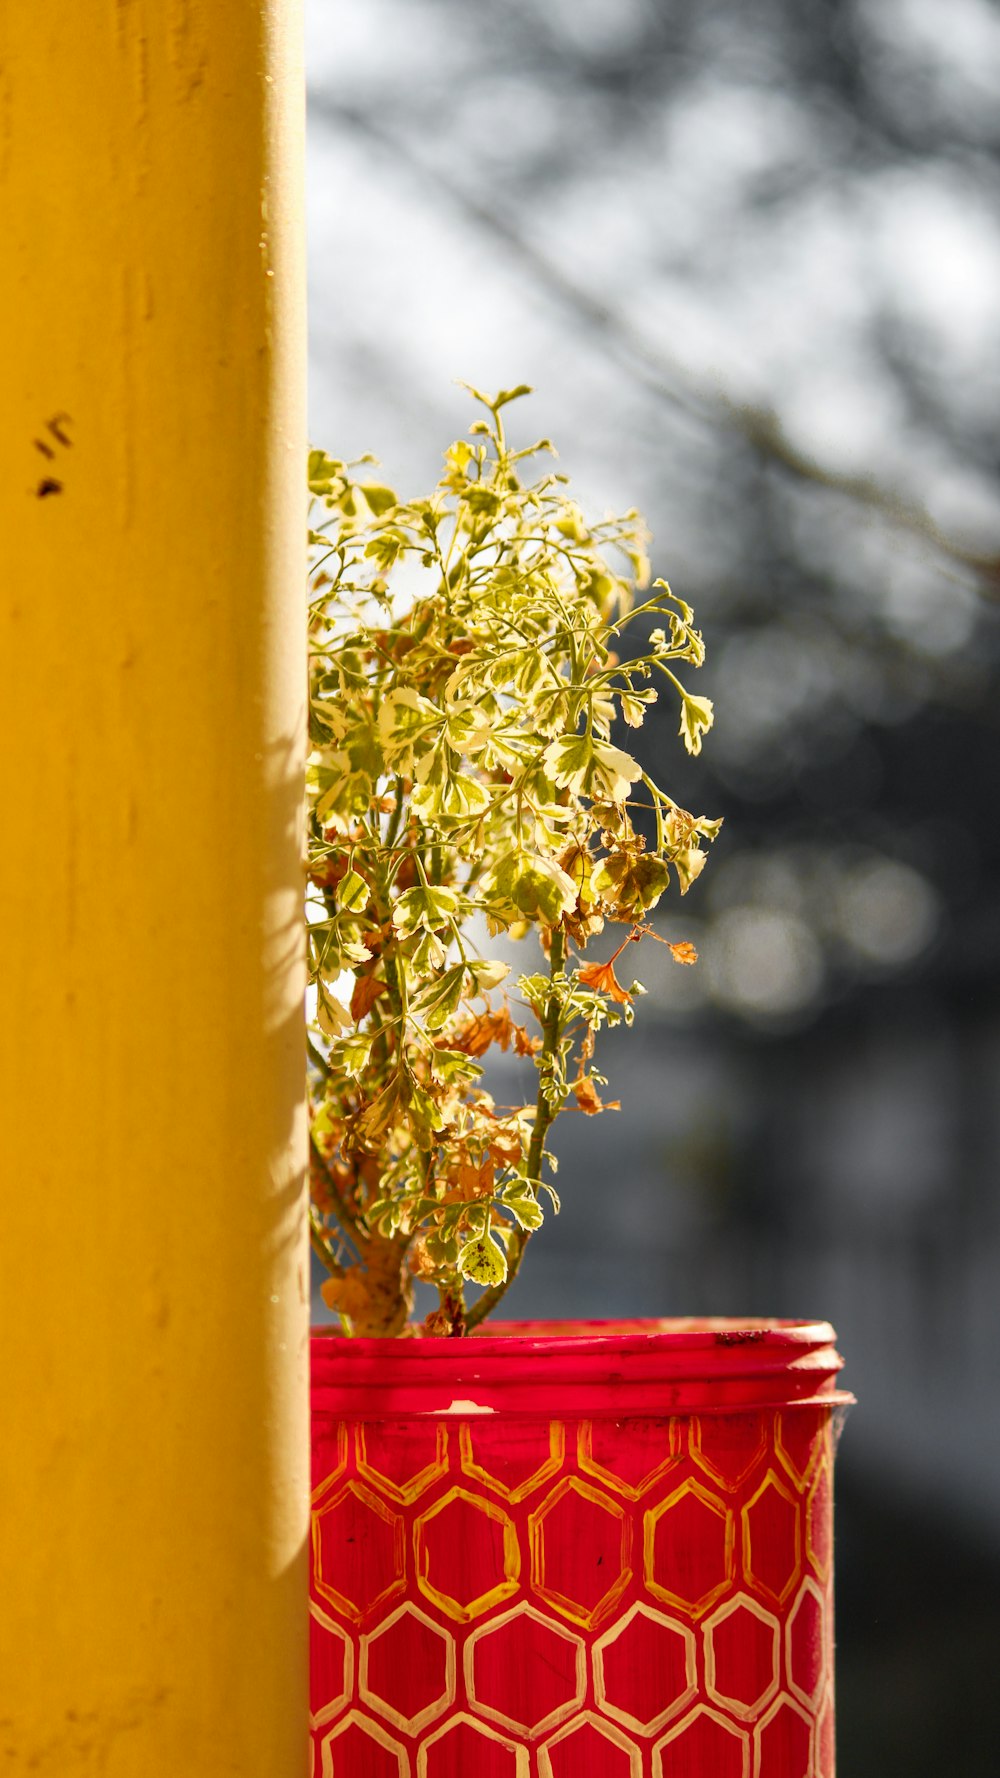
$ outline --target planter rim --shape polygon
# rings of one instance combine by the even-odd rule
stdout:
[[[854,1398],[834,1386],[843,1361],[836,1350],[834,1329],[827,1322],[739,1318],[679,1318],[675,1319],[496,1323],[470,1338],[344,1339],[337,1329],[314,1329],[311,1343],[313,1412],[336,1419],[470,1418],[492,1414],[617,1418],[670,1414],[744,1412],[770,1407],[845,1406]]]

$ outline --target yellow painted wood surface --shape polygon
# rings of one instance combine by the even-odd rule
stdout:
[[[307,1447],[301,899],[298,828],[304,735],[302,109],[298,0],[0,0],[0,1517],[0,1771],[46,1778],[294,1778],[305,1771]]]

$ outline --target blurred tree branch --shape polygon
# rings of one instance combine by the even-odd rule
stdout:
[[[923,505],[910,500],[866,474],[849,474],[830,468],[797,447],[787,435],[776,412],[766,407],[739,402],[721,390],[713,393],[629,325],[617,311],[585,287],[525,235],[512,217],[475,195],[368,111],[311,91],[310,114],[319,121],[368,139],[388,156],[434,186],[468,220],[500,242],[539,285],[592,334],[596,334],[637,384],[700,424],[737,430],[760,456],[800,482],[823,488],[870,510],[891,525],[924,541],[953,567],[962,568],[985,597],[1000,600],[1000,552],[974,552],[943,530]]]

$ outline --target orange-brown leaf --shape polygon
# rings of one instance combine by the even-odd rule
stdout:
[[[370,973],[357,978],[350,1000],[350,1013],[355,1022],[359,1023],[371,1010],[377,998],[387,992],[386,984]]]
[[[365,1315],[371,1306],[371,1295],[364,1270],[359,1266],[351,1266],[340,1276],[327,1277],[321,1284],[320,1289],[324,1301],[328,1307],[355,1320]]]
[[[502,1167],[517,1165],[523,1156],[524,1144],[521,1131],[514,1125],[506,1125],[498,1122],[489,1135],[488,1144],[488,1153],[495,1163]]]
[[[456,1033],[448,1037],[448,1047],[460,1050],[475,1058],[483,1056],[493,1043],[498,1043],[503,1051],[508,1050],[516,1029],[511,1018],[509,1008],[505,1005],[497,1012],[487,1012],[467,1020]]]
[[[668,947],[675,962],[684,965],[694,965],[698,960],[698,953],[694,946],[686,941],[668,944]]]
[[[602,1102],[593,1081],[589,1076],[581,1075],[572,1086],[578,1106],[588,1115],[595,1115],[605,1110],[620,1110],[620,1102]]]
[[[437,1268],[437,1263],[428,1252],[426,1235],[420,1234],[412,1241],[407,1251],[407,1264],[412,1276],[428,1281],[433,1281]]]
[[[488,1153],[478,1164],[470,1161],[460,1166],[458,1170],[458,1184],[463,1196],[472,1199],[490,1195],[493,1191],[495,1179],[495,1165]]]
[[[581,965],[577,971],[578,980],[585,985],[607,994],[616,1002],[622,1004],[631,1003],[632,995],[622,987],[617,980],[612,962],[602,964],[597,963]]]

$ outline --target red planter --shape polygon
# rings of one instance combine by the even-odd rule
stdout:
[[[834,1388],[840,1362],[827,1324],[672,1322],[496,1325],[471,1340],[348,1341],[320,1333],[313,1338],[312,1721],[314,1778],[833,1778],[832,1567],[832,1462],[839,1411],[850,1398]]]

